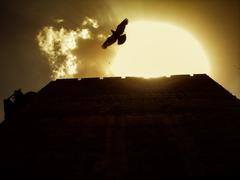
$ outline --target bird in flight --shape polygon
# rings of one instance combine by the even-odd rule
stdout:
[[[118,41],[118,45],[119,45],[123,44],[126,40],[126,34],[123,34],[126,26],[128,24],[128,20],[127,18],[123,20],[117,27],[116,31],[111,30],[112,34],[110,37],[108,37],[106,41],[102,44],[102,48],[105,49],[109,46],[116,42],[117,41]]]

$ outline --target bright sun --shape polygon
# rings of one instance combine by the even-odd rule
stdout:
[[[176,26],[165,23],[141,21],[131,23],[126,27],[127,41],[119,49],[111,67],[111,72],[117,76],[131,76],[150,77],[167,76],[175,74],[191,74],[204,73],[209,74],[209,65],[207,56],[200,44],[190,33]]]

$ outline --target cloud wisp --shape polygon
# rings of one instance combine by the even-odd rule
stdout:
[[[47,57],[48,63],[51,69],[52,74],[51,77],[52,79],[67,78],[72,78],[78,76],[80,72],[78,71],[83,68],[80,67],[82,63],[86,64],[86,62],[82,62],[83,60],[78,56],[81,52],[75,53],[81,43],[84,44],[84,41],[88,41],[101,42],[106,36],[102,33],[97,33],[94,31],[100,27],[98,20],[91,18],[85,17],[80,27],[75,29],[69,29],[62,27],[58,28],[51,26],[44,26],[41,30],[37,35],[37,39],[39,47],[42,53]],[[61,23],[65,20],[61,19]],[[81,53],[84,54],[86,51]]]

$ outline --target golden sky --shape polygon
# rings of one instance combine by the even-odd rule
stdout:
[[[199,42],[208,56],[209,62],[211,69],[211,77],[232,93],[240,98],[240,3],[234,0],[147,0],[124,0],[120,1],[114,0],[107,0],[103,1],[95,0],[82,1],[76,0],[71,0],[67,1],[61,0],[24,0],[20,1],[14,0],[11,1],[3,0],[0,8],[1,16],[1,27],[0,46],[1,50],[0,57],[0,85],[0,99],[6,98],[16,89],[22,88],[24,92],[32,90],[37,91],[44,86],[52,79],[54,69],[49,63],[49,58],[40,49],[37,37],[43,29],[52,27],[55,32],[60,32],[62,27],[66,36],[72,31],[78,31],[80,40],[76,40],[76,47],[69,45],[72,54],[67,56],[73,60],[76,55],[78,62],[78,68],[65,60],[67,51],[62,51],[57,60],[58,67],[62,67],[58,64],[64,62],[73,67],[70,72],[71,75],[77,70],[76,77],[97,76],[102,76],[109,75],[108,70],[114,60],[114,58],[121,47],[114,46],[106,50],[99,48],[102,42],[101,38],[109,35],[110,29],[115,27],[121,20],[127,17],[132,22],[136,21],[157,22],[166,22],[175,26],[182,28],[193,35]],[[97,20],[99,27],[95,28],[87,18]],[[91,32],[91,36],[88,38],[86,31],[81,31],[86,28]],[[0,110],[0,114],[2,114],[3,105],[1,101]]]

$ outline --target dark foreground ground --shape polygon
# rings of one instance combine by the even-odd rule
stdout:
[[[76,80],[78,79],[59,80],[51,82],[37,93],[28,93],[22,96],[21,100],[13,102],[5,101],[6,120],[0,126],[0,167],[1,171],[0,176],[16,177],[58,177],[90,179],[94,178],[103,179],[120,179],[133,178],[157,179],[161,177],[178,176],[231,176],[240,174],[240,101],[206,75],[182,76],[178,75],[167,78],[146,79],[136,78],[120,78],[88,79]]]

